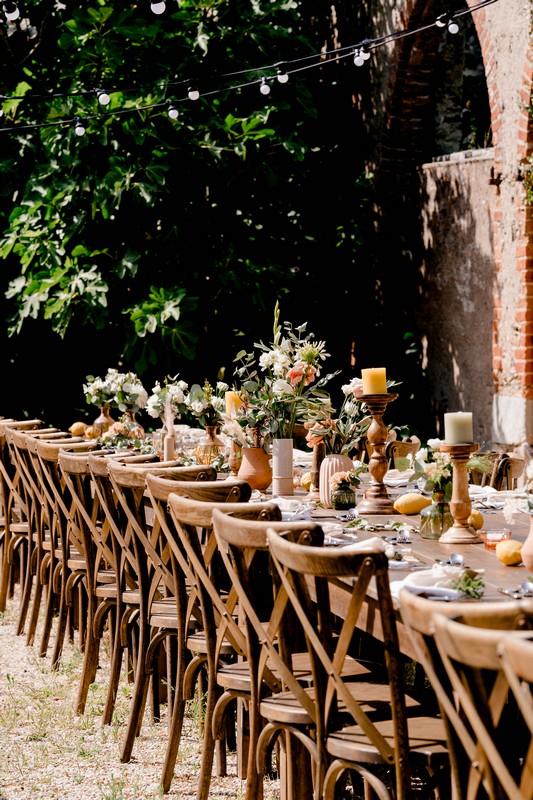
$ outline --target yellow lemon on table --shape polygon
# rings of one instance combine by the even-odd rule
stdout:
[[[520,563],[522,559],[521,554],[522,544],[520,541],[512,539],[508,539],[498,542],[496,545],[496,555],[503,564],[512,566]]]
[[[393,506],[397,512],[406,515],[410,515],[419,514],[422,509],[432,504],[431,498],[412,492],[401,495],[394,501]]]
[[[85,433],[87,427],[88,427],[86,423],[79,421],[73,423],[69,428],[69,432],[74,436],[83,436]]]
[[[483,526],[484,522],[484,518],[481,512],[477,509],[473,509],[469,517],[468,518],[467,522],[469,526],[476,530],[480,530]]]
[[[306,472],[301,476],[300,483],[301,487],[306,491],[310,491],[312,483],[312,477],[310,472]]]

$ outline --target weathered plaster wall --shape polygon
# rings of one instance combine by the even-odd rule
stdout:
[[[471,410],[476,421],[476,436],[481,442],[493,440],[491,427],[493,386],[492,373],[492,329],[493,307],[492,277],[494,258],[491,232],[490,187],[493,150],[471,152],[475,157],[465,158],[465,154],[460,153],[443,162],[426,164],[420,170],[422,234],[424,247],[420,268],[420,290],[416,313],[417,322],[423,337],[424,351],[423,367],[427,372],[432,392],[431,404],[434,417],[439,421],[446,410]]]
[[[439,30],[433,29],[415,37],[409,37],[375,54],[379,75],[373,82],[374,111],[367,112],[367,125],[380,131],[368,164],[376,168],[382,253],[377,256],[384,264],[396,261],[400,277],[391,283],[396,326],[414,314],[422,332],[423,363],[427,368],[429,421],[438,431],[444,411],[466,409],[474,411],[476,439],[511,448],[533,438],[533,220],[531,207],[526,208],[519,166],[533,145],[531,120],[526,108],[531,99],[531,3],[527,0],[502,0],[472,14],[481,47],[491,110],[493,148],[485,151],[467,151],[461,156],[433,163],[435,92]],[[382,29],[405,28],[430,23],[451,4],[439,0],[406,0],[402,3],[379,2],[381,13],[376,18]]]

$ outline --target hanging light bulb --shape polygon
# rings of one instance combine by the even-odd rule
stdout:
[[[162,0],[156,0],[155,2],[151,2],[151,10],[154,14],[159,15],[163,14],[166,9],[166,3]]]
[[[85,134],[86,130],[86,129],[82,121],[78,118],[76,118],[74,131],[77,136],[81,137]]]
[[[3,4],[3,10],[5,14],[7,20],[13,21],[19,18],[20,12],[15,2],[7,2]]]
[[[270,86],[266,78],[264,76],[261,80],[260,91],[265,96],[269,94],[271,90]]]
[[[172,101],[169,101],[167,112],[170,119],[175,120],[179,117],[179,112],[175,105],[174,105]]]
[[[363,48],[359,48],[354,51],[354,64],[359,67],[363,66],[365,64],[366,58],[365,59]]]
[[[279,83],[283,84],[287,83],[289,79],[289,75],[285,69],[278,69],[277,74],[277,79]]]
[[[196,87],[192,86],[190,86],[187,91],[189,99],[195,101],[199,99],[200,95],[200,93]]]
[[[110,101],[110,97],[108,93],[101,89],[97,89],[96,92],[98,101],[101,105],[105,106],[109,105]]]
[[[459,29],[459,26],[455,19],[450,19],[447,26],[448,28],[448,32],[453,35],[458,33]]]

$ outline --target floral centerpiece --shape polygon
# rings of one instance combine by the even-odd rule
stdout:
[[[428,447],[419,449],[414,459],[406,459],[408,465],[412,465],[414,472],[409,480],[418,480],[420,488],[424,491],[433,495],[437,492],[442,492],[444,501],[448,502],[452,496],[453,468],[449,454],[438,450],[441,440],[437,438],[427,440]],[[467,462],[468,471],[473,470],[487,474],[492,471],[492,463],[489,456],[479,453],[474,453]]]
[[[256,352],[239,351],[234,361],[241,363],[235,370],[236,380],[241,384],[239,390],[243,399],[243,413],[235,416],[236,422],[250,435],[253,430],[254,441],[268,442],[272,439],[292,439],[296,422],[302,422],[326,415],[331,411],[329,396],[322,387],[335,375],[329,373],[320,379],[321,364],[328,356],[324,341],[317,341],[312,333],[306,333],[306,323],[294,328],[290,322],[280,323],[279,303],[276,303],[274,314],[273,340],[270,344],[255,343]]]
[[[136,412],[146,407],[148,399],[148,394],[142,383],[136,374],[130,371],[122,374],[115,369],[109,369],[105,380],[110,380],[110,384],[114,392],[114,403],[119,410],[123,412]]]
[[[213,389],[209,381],[205,380],[202,388],[199,384],[193,384],[185,398],[185,404],[187,409],[193,416],[197,418],[202,426],[207,427],[213,426],[217,427],[221,426],[223,420],[222,416],[226,408],[225,393],[228,389],[228,384],[222,381],[218,381]]]
[[[336,472],[329,478],[330,502],[332,508],[339,509],[352,508],[355,504],[355,489],[361,482],[359,474],[368,470],[367,465],[361,462],[354,462],[354,468],[350,470]]]
[[[138,451],[139,453],[150,454],[156,452],[150,442],[145,441],[143,429],[138,426],[131,425],[128,421],[123,418],[121,420],[113,423],[106,432],[100,436],[100,440],[102,447],[116,450],[121,450],[125,449]]]
[[[188,384],[181,380],[177,381],[177,376],[171,378],[168,375],[164,380],[163,385],[157,380],[152,389],[152,393],[148,398],[146,408],[148,415],[154,418],[159,418],[164,424],[170,414],[173,418],[179,417],[187,411],[186,393],[188,389]]]
[[[361,440],[365,435],[373,418],[368,414],[366,405],[359,399],[363,392],[361,379],[353,378],[349,383],[342,386],[344,400],[337,416],[318,419],[309,430],[306,439],[311,448],[324,442],[326,455],[334,453],[348,455],[358,448]]]
[[[115,389],[112,385],[111,377],[109,373],[103,378],[90,375],[86,376],[86,382],[83,386],[86,402],[100,407],[105,406],[110,406],[114,404]]]

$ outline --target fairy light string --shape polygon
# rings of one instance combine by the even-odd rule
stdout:
[[[0,127],[0,132],[14,133],[45,128],[75,126],[77,135],[82,136],[78,131],[83,127],[85,134],[89,121],[146,111],[164,113],[174,122],[180,117],[180,105],[189,102],[195,102],[200,98],[208,98],[221,94],[256,86],[264,97],[270,94],[272,82],[286,83],[291,75],[326,66],[351,57],[356,67],[363,67],[376,49],[409,36],[415,35],[433,28],[446,29],[453,34],[458,32],[459,26],[456,20],[462,16],[490,6],[499,0],[483,0],[472,7],[441,13],[432,22],[410,29],[401,29],[373,39],[364,39],[358,43],[253,68],[215,74],[211,78],[203,79],[202,84],[216,87],[203,92],[193,78],[164,82],[156,85],[166,98],[146,105],[134,105],[124,108],[108,109],[113,93],[129,94],[142,91],[143,86],[111,87],[108,80],[104,86],[61,92],[56,91],[44,94],[0,95],[0,118],[3,114],[2,102],[16,101],[33,102],[44,102],[59,98],[70,99],[94,97],[104,113],[89,114],[76,111],[73,116],[64,119],[26,124],[13,124]],[[4,3],[4,14],[7,5],[10,15],[15,14],[16,3]],[[164,3],[151,3],[158,7],[157,15],[164,13]],[[255,73],[257,78],[237,80]],[[237,81],[222,86],[216,84],[231,80]],[[183,96],[175,96],[183,91]]]

